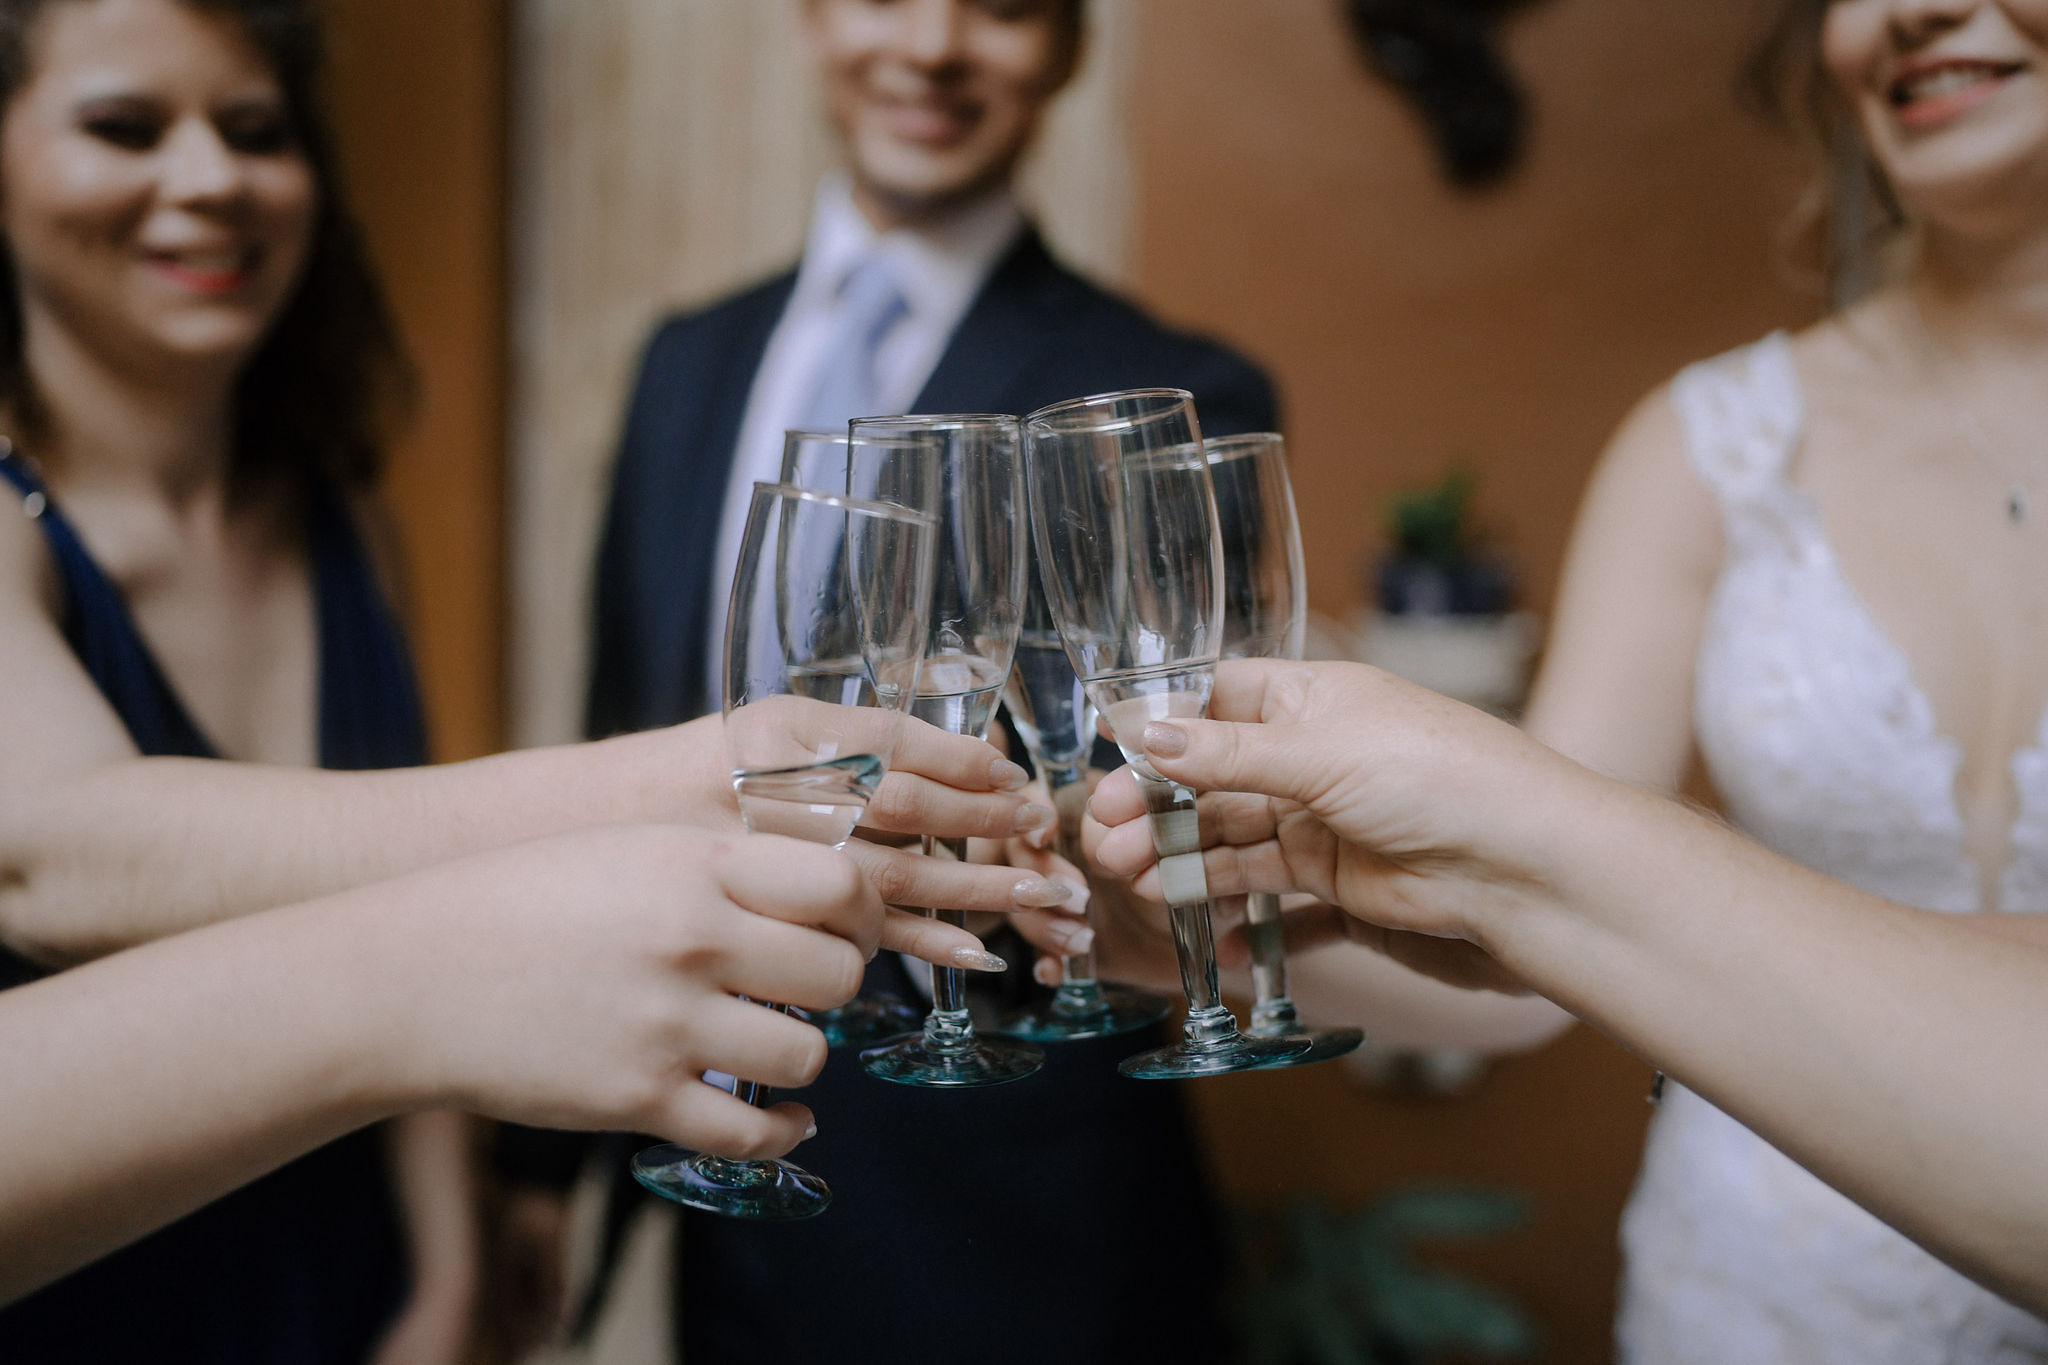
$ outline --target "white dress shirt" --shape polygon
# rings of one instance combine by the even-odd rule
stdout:
[[[891,256],[908,311],[882,340],[875,356],[881,403],[876,415],[905,413],[925,386],[983,284],[1024,229],[1024,216],[1009,189],[1000,187],[930,224],[878,234],[854,203],[847,175],[835,171],[820,183],[804,254],[790,299],[770,339],[752,385],[732,461],[714,557],[707,659],[709,694],[715,703],[722,699],[724,639],[731,587],[755,481],[772,482],[780,477],[784,433],[801,420],[814,376],[827,359],[822,352],[836,334],[842,287],[851,271],[877,251]]]

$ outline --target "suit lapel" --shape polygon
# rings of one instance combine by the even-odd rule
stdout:
[[[1058,271],[1034,229],[1028,228],[990,277],[960,323],[912,410],[924,413],[1013,411],[1018,380],[1057,338],[1047,315],[1047,291],[1058,283]]]
[[[714,565],[727,493],[731,482],[738,441],[754,379],[795,284],[793,273],[761,289],[748,307],[736,310],[727,328],[710,330],[701,338],[703,363],[684,376],[683,391],[701,398],[674,437],[681,445],[675,467],[686,473],[686,484],[676,489],[675,526],[683,551],[677,563],[679,580],[674,601],[686,607],[669,617],[682,633],[673,645],[672,659],[692,716],[707,710],[706,676],[711,662],[706,657],[710,585],[719,578]]]

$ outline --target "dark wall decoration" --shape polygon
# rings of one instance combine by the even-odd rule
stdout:
[[[1348,20],[1374,70],[1397,86],[1427,121],[1448,178],[1460,187],[1482,188],[1503,179],[1519,161],[1527,120],[1527,97],[1503,58],[1498,21],[1529,0],[1344,0]]]

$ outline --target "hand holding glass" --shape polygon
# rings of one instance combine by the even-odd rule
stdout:
[[[1191,396],[1183,390],[1135,390],[1053,405],[1027,418],[1032,533],[1052,612],[1069,658],[1138,778],[1149,817],[1189,1010],[1180,1044],[1127,1059],[1120,1070],[1146,1080],[1199,1076],[1254,1069],[1306,1050],[1306,1039],[1248,1039],[1220,998],[1207,890],[1202,870],[1194,793],[1161,777],[1144,759],[1141,734],[1150,720],[1204,715],[1222,642],[1223,571],[1216,503]]]
[[[932,521],[917,511],[777,485],[756,484],[734,586],[725,649],[725,731],[740,812],[749,829],[839,846],[850,837],[899,743],[924,646],[931,571]],[[815,1216],[831,1202],[825,1182],[786,1160],[737,1161],[665,1144],[639,1153],[631,1168],[639,1183],[665,1198],[706,1211],[750,1219],[785,1220]],[[736,1078],[733,1093],[750,1103],[762,1102],[763,1088]]]
[[[1306,613],[1304,568],[1298,518],[1286,467],[1283,438],[1270,432],[1206,440],[1205,448],[1218,505],[1224,565],[1223,658],[1300,658]],[[1257,1037],[1305,1039],[1308,1050],[1276,1061],[1276,1066],[1296,1066],[1333,1059],[1357,1049],[1364,1037],[1356,1028],[1304,1029],[1288,990],[1286,957],[1279,897],[1255,893],[1246,898],[1247,932],[1252,949],[1255,1004],[1247,1034]]]
[[[864,488],[872,480],[876,496],[932,512],[935,544],[927,643],[911,714],[950,733],[986,738],[1017,646],[1027,565],[1018,426],[1014,416],[970,415],[855,420],[849,427],[849,468]],[[1029,1042],[978,1036],[968,1011],[963,970],[933,968],[933,1006],[920,1032],[862,1054],[862,1065],[877,1078],[905,1084],[939,1087],[983,1086],[1019,1079],[1040,1068],[1044,1054]],[[964,925],[964,912],[939,909],[931,913],[950,924]],[[965,840],[946,840],[946,851],[965,860]],[[893,453],[905,448],[925,453],[924,459],[896,458]]]

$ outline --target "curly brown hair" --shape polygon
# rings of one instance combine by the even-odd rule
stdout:
[[[325,44],[314,0],[176,0],[233,19],[270,65],[282,92],[298,146],[310,167],[320,196],[301,281],[237,380],[230,484],[238,491],[281,482],[290,488],[322,475],[344,489],[362,489],[375,482],[388,432],[413,402],[413,375],[359,226],[346,203],[335,146],[319,91]],[[48,422],[26,362],[23,317],[17,275],[4,239],[0,239],[0,403],[11,410],[24,438],[33,441]],[[31,77],[37,23],[56,4],[84,4],[94,0],[0,0],[0,117]]]
[[[1781,0],[1767,33],[1747,64],[1743,79],[1744,92],[1761,111],[1794,134],[1815,164],[1815,181],[1793,218],[1788,235],[1793,257],[1816,273],[1837,306],[1854,300],[1885,278],[1910,222],[1890,183],[1868,150],[1852,109],[1844,101],[1825,67],[1822,51],[1823,29],[1832,0]]]

